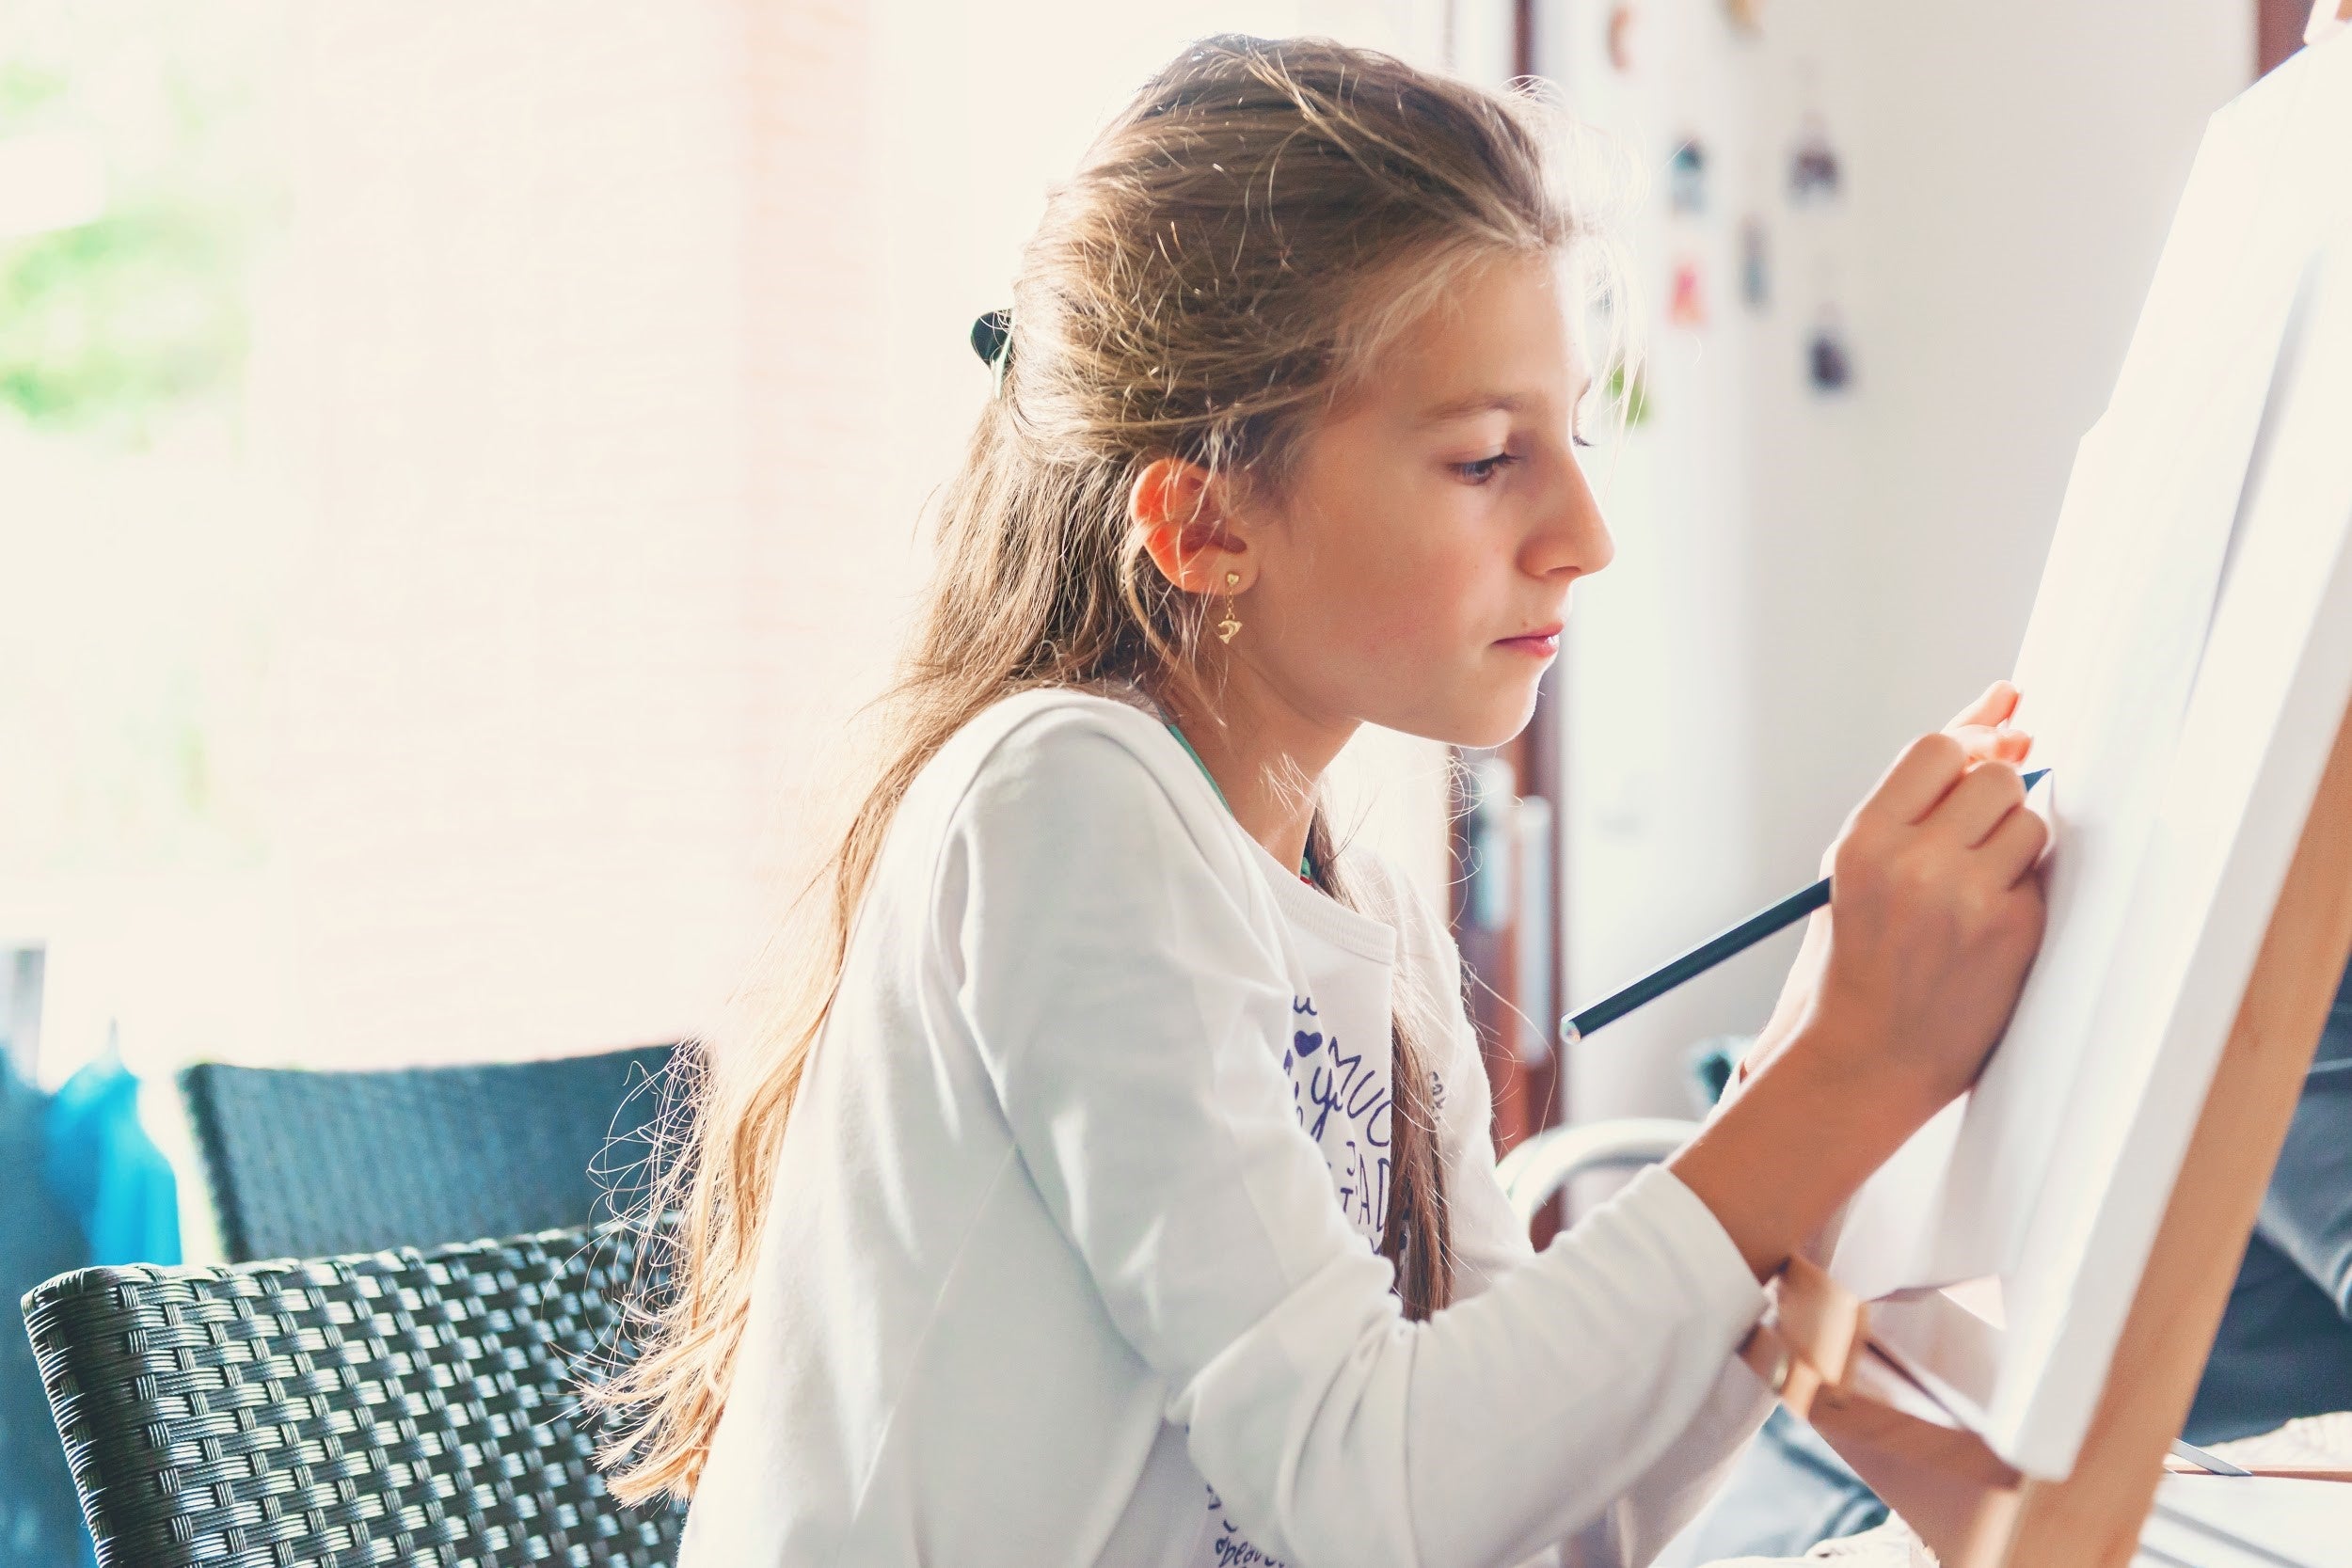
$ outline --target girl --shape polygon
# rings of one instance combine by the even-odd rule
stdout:
[[[1527,723],[1576,578],[1605,566],[1612,547],[1570,446],[1589,381],[1575,279],[1606,253],[1563,182],[1538,105],[1321,40],[1200,42],[1148,83],[1050,201],[1013,291],[1009,340],[985,332],[998,384],[944,504],[938,578],[892,703],[892,751],[835,858],[829,942],[769,1039],[717,1065],[655,1211],[677,1210],[674,1282],[644,1354],[605,1395],[644,1416],[613,1481],[622,1496],[691,1495],[685,1564],[1511,1564],[1588,1526],[1614,1560],[1644,1562],[1690,1513],[1769,1401],[1733,1353],[1761,1309],[1761,1285],[1910,1132],[1969,1082],[2010,1009],[2040,934],[2042,824],[2023,805],[2008,688],[1899,757],[1829,853],[1836,882],[1738,1094],[1690,1146],[1537,1255],[1513,1221],[1493,1174],[1486,1086],[1445,927],[1376,856],[1334,841],[1317,781],[1359,724],[1492,747]]]

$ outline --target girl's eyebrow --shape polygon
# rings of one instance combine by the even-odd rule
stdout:
[[[1524,394],[1491,391],[1478,391],[1427,406],[1419,415],[1418,423],[1434,424],[1489,411],[1517,412],[1530,401]]]
[[[1435,424],[1490,411],[1516,413],[1537,399],[1526,393],[1480,390],[1428,405],[1419,414],[1417,423]],[[1580,407],[1592,388],[1592,379],[1588,374],[1569,404],[1571,408]]]

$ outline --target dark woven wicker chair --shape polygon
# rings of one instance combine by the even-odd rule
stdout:
[[[659,1046],[549,1060],[375,1071],[317,1071],[201,1064],[183,1070],[178,1079],[217,1220],[222,1253],[231,1260],[325,1256],[515,1235],[612,1219],[604,1186],[628,1183],[628,1167],[644,1157],[645,1129],[657,1111],[658,1077],[674,1048]]]
[[[55,1278],[24,1297],[25,1321],[103,1568],[347,1568],[381,1564],[470,1568],[542,1563],[650,1568],[674,1564],[682,1512],[666,1506],[625,1508],[610,1496],[590,1456],[595,1433],[574,1392],[579,1371],[622,1352],[616,1297],[639,1254],[629,1235],[576,1227],[512,1240],[316,1260],[224,1266],[91,1268]]]

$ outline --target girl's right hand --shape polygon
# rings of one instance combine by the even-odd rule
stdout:
[[[1786,999],[1794,1017],[1756,1064],[1743,1087],[1666,1164],[1715,1216],[1759,1280],[1776,1271],[1919,1126],[1973,1081],[2010,1017],[2041,940],[2045,913],[2042,859],[2048,830],[2024,804],[2023,781],[2012,763],[1963,730],[1915,740],[1850,818],[1824,861],[1835,881],[1826,921],[1819,913]]]
[[[1830,940],[1831,911],[1825,908],[1809,917],[1803,942],[1771,1016],[1740,1063],[1736,1076],[1740,1083],[1769,1061],[1806,1015],[1820,983]],[[1997,680],[1943,727],[1944,733],[1962,744],[1970,767],[1996,761],[2023,767],[2031,752],[2033,737],[2010,724],[2020,703],[2020,690],[2007,680]],[[1820,876],[1834,875],[1835,844],[1820,856]]]
[[[1879,1084],[1906,1117],[1921,1122],[1973,1082],[2008,1022],[2042,939],[2046,908],[2042,862],[2049,830],[2026,805],[2020,773],[2008,762],[1983,759],[1948,731],[1914,740],[1849,819],[1828,856],[1835,887],[1819,981],[1795,1040],[1831,1064]]]

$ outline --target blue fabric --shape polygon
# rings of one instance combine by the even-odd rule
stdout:
[[[2352,968],[2346,968],[2184,1430],[2187,1441],[2204,1445],[2268,1431],[2297,1417],[2352,1408]],[[1819,1542],[1868,1528],[1885,1517],[1885,1506],[1808,1427],[1778,1409],[1702,1515],[1657,1560],[1656,1568],[1687,1568],[1740,1556],[1797,1557]],[[1707,1063],[1701,1058],[1692,1069],[1707,1083]]]
[[[2193,1444],[2222,1441],[2267,1431],[2296,1416],[2352,1408],[2352,971],[2346,971],[2272,1177],[2185,1432]]]
[[[27,1336],[15,1305],[32,1288],[53,1275],[85,1266],[91,1261],[74,1213],[46,1187],[48,1098],[14,1074],[13,1068],[0,1055],[0,1297],[8,1305],[0,1330],[0,1568],[60,1568],[95,1560]]]
[[[182,1259],[176,1182],[169,1164],[147,1135],[137,1117],[138,1082],[112,1053],[76,1071],[51,1100],[45,1121],[45,1184],[73,1216],[85,1239],[92,1265],[140,1263],[176,1264]]]

